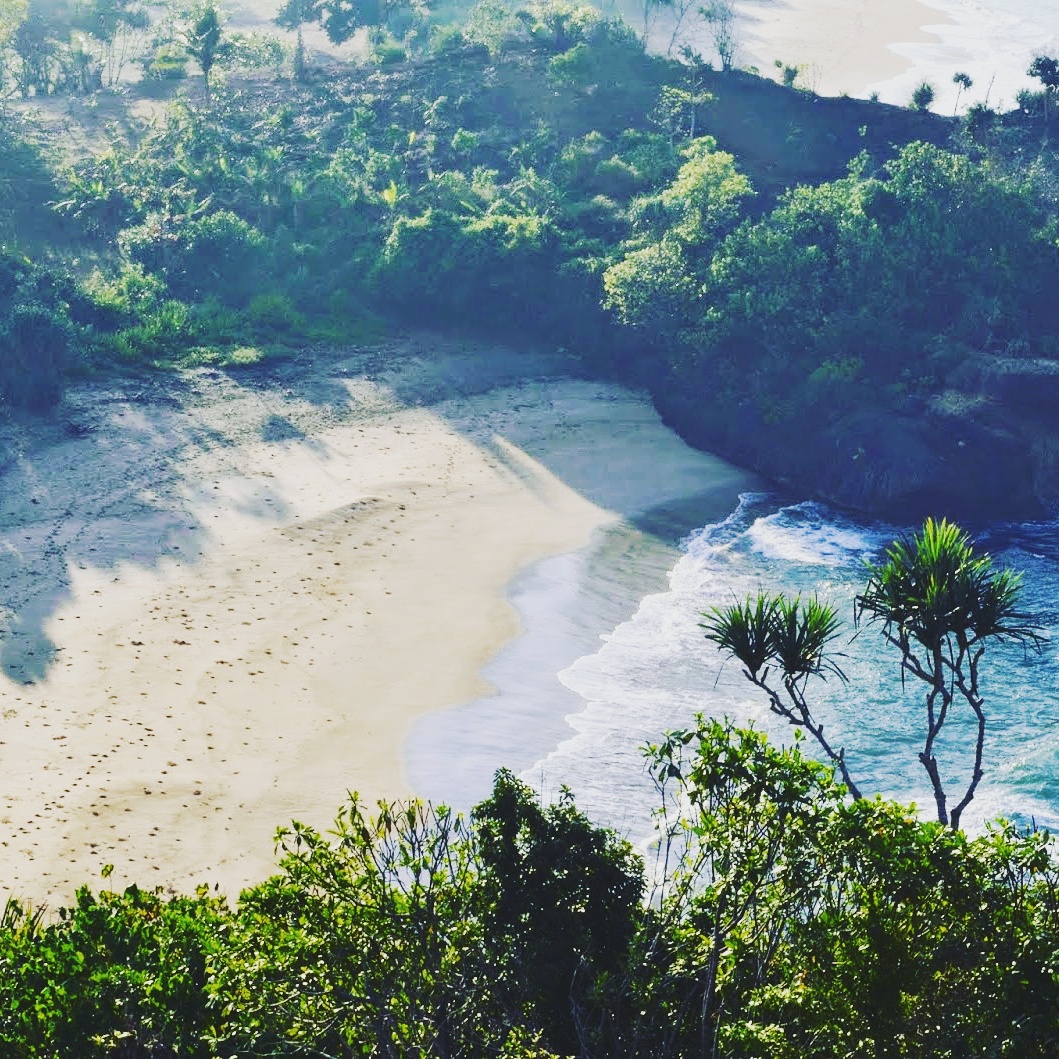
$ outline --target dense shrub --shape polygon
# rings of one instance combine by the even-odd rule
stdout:
[[[268,271],[267,242],[263,234],[232,211],[219,211],[191,219],[169,215],[155,215],[141,225],[123,231],[118,239],[122,251],[132,263],[139,265],[148,273],[164,279],[171,293],[177,298],[190,299],[201,298],[209,294],[233,305],[245,304],[260,287]]]
[[[555,1056],[764,1059],[1051,1055],[1059,1030],[1056,952],[1059,948],[1059,862],[1050,836],[1000,824],[974,840],[884,800],[850,800],[828,769],[791,749],[774,748],[761,733],[703,720],[647,749],[663,797],[658,864],[646,904],[644,868],[625,842],[591,824],[567,797],[544,807],[509,773],[499,772],[493,794],[466,821],[428,804],[382,804],[371,814],[354,798],[327,835],[295,823],[279,832],[280,873],[243,893],[235,907],[202,888],[193,896],[83,890],[52,919],[10,903],[0,920],[0,1050],[13,1059],[294,1055],[551,1059]]]
[[[15,305],[0,327],[0,392],[14,405],[35,410],[41,410],[54,405],[61,395],[70,349],[70,331],[65,316],[38,303],[21,303]]]

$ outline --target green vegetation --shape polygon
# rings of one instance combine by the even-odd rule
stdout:
[[[49,917],[9,902],[0,922],[0,1047],[9,1059],[68,1057],[469,1056],[541,1059],[551,1056],[819,1057],[1050,1055],[1059,1029],[1055,959],[1059,938],[1059,866],[1050,836],[1000,824],[975,840],[878,799],[851,801],[830,770],[793,749],[774,749],[760,733],[701,720],[645,750],[663,799],[657,868],[649,874],[625,842],[591,824],[567,798],[542,808],[527,788],[504,771],[468,821],[422,803],[382,804],[372,813],[353,798],[327,835],[297,824],[279,832],[280,874],[244,891],[233,906],[204,887],[191,897],[128,888],[123,892],[79,890],[74,904]]]
[[[921,110],[929,110],[933,103],[935,98],[935,88],[929,82],[923,81],[914,89],[911,99],[911,104],[914,109]]]
[[[824,100],[735,70],[730,3],[705,9],[723,69],[649,56],[629,27],[562,0],[514,8],[482,0],[459,22],[412,4],[287,3],[279,21],[294,32],[317,22],[334,40],[360,39],[366,61],[321,70],[299,50],[284,81],[276,47],[230,35],[218,6],[173,12],[144,29],[145,7],[110,2],[81,9],[27,0],[0,13],[0,81],[15,104],[0,112],[0,392],[9,404],[38,411],[58,403],[69,374],[213,363],[236,366],[313,342],[343,342],[388,319],[508,331],[578,352],[586,369],[649,385],[661,410],[688,436],[805,490],[869,508],[1039,511],[1059,499],[1056,267],[1055,159],[1040,139],[1051,112],[1053,59],[1034,62],[1045,92],[1007,116],[973,103],[963,121],[851,100]],[[978,664],[988,638],[1034,638],[1014,606],[1017,583],[974,554],[962,532],[942,521],[893,547],[858,601],[924,687],[928,730],[921,759],[933,781],[933,742],[949,711],[965,704],[979,721],[975,771],[954,807],[935,783],[939,824],[892,803],[858,798],[841,749],[829,749],[804,696],[809,677],[839,672],[826,653],[838,620],[820,601],[755,598],[715,618],[710,633],[823,749],[840,774],[756,734],[705,720],[646,749],[663,801],[658,863],[648,872],[625,842],[591,824],[567,798],[543,808],[506,772],[468,822],[422,804],[345,807],[330,835],[297,825],[280,833],[281,873],[238,897],[84,890],[54,918],[9,902],[0,927],[0,1049],[6,1057],[493,1056],[955,1057],[1053,1054],[1059,1034],[1059,869],[1050,836],[1002,824],[972,840],[957,827],[982,771]],[[139,32],[146,94],[171,95],[150,123],[123,112],[95,145],[64,157],[32,117],[39,100],[116,81]],[[940,561],[957,605],[932,596],[944,620],[909,605]],[[770,664],[781,673],[782,694],[764,682]]]
[[[1023,375],[1059,361],[1056,312],[1046,286],[1058,257],[1051,154],[1032,144],[1047,117],[1049,59],[1034,62],[1046,92],[1011,115],[997,116],[975,102],[960,121],[850,100],[825,100],[708,63],[688,51],[680,62],[647,55],[636,33],[592,8],[549,0],[514,9],[484,0],[455,22],[416,4],[289,3],[276,19],[302,42],[285,58],[278,40],[231,33],[217,4],[174,8],[154,23],[133,0],[94,0],[92,8],[26,5],[4,22],[0,78],[26,105],[0,114],[0,144],[33,188],[0,219],[6,247],[56,274],[56,285],[91,305],[66,330],[71,357],[57,356],[48,371],[129,369],[232,360],[233,351],[255,346],[269,356],[308,341],[336,341],[377,317],[503,330],[580,352],[587,369],[649,384],[664,415],[689,438],[804,489],[856,506],[923,513],[925,495],[956,515],[1001,503],[1013,514],[1038,512],[1059,498],[1059,472],[1041,455],[1054,451],[1047,423],[1016,390]],[[144,92],[176,95],[148,125],[125,114],[96,143],[59,162],[32,127],[33,99],[115,80],[129,63],[145,68]],[[368,57],[361,65],[307,62],[302,30],[317,23],[334,41],[360,40]],[[731,66],[730,13],[722,3],[702,14]],[[260,296],[287,307],[279,327],[263,327],[249,306]],[[1009,466],[1008,476],[982,475],[996,462]],[[175,86],[190,65],[204,76]],[[977,409],[954,424],[949,408]]]
[[[887,550],[885,563],[869,568],[868,584],[856,600],[856,621],[880,622],[884,639],[899,652],[901,680],[909,676],[925,684],[926,735],[919,759],[930,779],[939,822],[956,829],[982,778],[986,723],[985,703],[980,690],[980,666],[988,643],[1009,641],[1037,646],[1041,643],[1032,619],[1017,609],[1022,576],[1009,570],[995,570],[992,557],[975,551],[968,535],[952,522],[927,519],[921,532],[894,542]],[[832,675],[845,682],[845,675],[827,651],[842,627],[833,607],[818,601],[759,593],[755,598],[711,611],[703,625],[708,639],[743,665],[744,676],[767,695],[771,711],[793,725],[810,733],[855,798],[862,797],[848,770],[844,748],[833,749],[804,696],[810,678]],[[974,765],[965,792],[951,811],[934,750],[952,708],[958,704],[967,707],[975,721]],[[773,667],[781,680],[782,693],[768,681]]]

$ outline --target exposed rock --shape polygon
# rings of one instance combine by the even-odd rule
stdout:
[[[1042,358],[1026,359],[1004,358],[991,360],[983,371],[981,384],[984,390],[998,402],[1022,408],[1059,408],[1059,362]]]
[[[1059,509],[1059,430],[1043,430],[1039,419],[986,396],[948,394],[925,405],[920,414],[894,414],[889,409],[857,410],[823,431],[810,423],[780,425],[768,422],[750,405],[729,415],[727,430],[718,431],[703,413],[703,404],[686,395],[658,394],[656,399],[663,418],[690,442],[750,468],[798,494],[816,497],[861,513],[904,520],[943,515],[968,521],[1039,518]]]

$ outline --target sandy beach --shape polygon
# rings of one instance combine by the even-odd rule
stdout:
[[[742,65],[755,65],[768,76],[775,70],[775,60],[800,69],[798,84],[824,95],[864,95],[872,86],[902,75],[913,63],[894,49],[893,45],[936,43],[940,35],[936,27],[950,22],[944,13],[915,0],[799,0],[795,3],[774,3],[767,0],[746,0],[737,4]]]
[[[110,885],[217,886],[231,894],[274,870],[273,831],[293,819],[326,827],[350,789],[369,799],[409,794],[402,747],[416,717],[488,695],[481,668],[519,629],[506,589],[518,572],[542,557],[577,551],[598,532],[666,502],[713,489],[713,503],[731,504],[750,477],[680,443],[639,393],[577,378],[566,359],[412,337],[382,348],[302,355],[283,365],[230,374],[202,368],[181,377],[74,389],[55,422],[6,422],[0,510],[4,774],[0,784],[0,890],[34,902],[67,902],[78,883],[99,884],[103,865],[115,865]]]
[[[1059,4],[1052,0],[1034,5],[1030,0],[927,0],[732,0],[736,18],[732,28],[735,65],[778,80],[782,73],[776,62],[798,69],[797,86],[825,95],[877,96],[882,102],[907,106],[916,87],[925,80],[936,90],[932,109],[943,114],[962,112],[972,103],[984,103],[1002,110],[1014,106],[1018,90],[1041,87],[1025,73],[1035,54],[1054,54],[1059,46]],[[717,61],[711,33],[689,15],[672,53],[686,42],[710,61]],[[672,16],[661,16],[651,38],[651,47],[663,53],[672,47]],[[956,72],[966,72],[973,82],[971,90],[960,89],[951,81]],[[637,25],[637,12],[623,7],[629,23]]]

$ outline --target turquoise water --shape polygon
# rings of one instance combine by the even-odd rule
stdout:
[[[761,694],[706,641],[699,625],[703,612],[764,590],[817,595],[834,604],[846,625],[834,647],[849,684],[816,682],[809,698],[833,745],[844,745],[852,775],[865,795],[880,793],[933,814],[933,799],[917,754],[923,739],[923,698],[918,686],[902,683],[896,655],[870,625],[854,636],[853,599],[864,583],[864,562],[876,559],[895,536],[914,527],[855,521],[817,503],[785,503],[767,494],[752,494],[724,521],[694,531],[674,550],[629,527],[604,534],[587,550],[537,563],[512,586],[511,595],[526,631],[491,661],[483,672],[498,693],[419,720],[407,747],[408,778],[419,794],[466,809],[488,793],[495,768],[509,766],[547,799],[568,786],[589,815],[644,845],[651,840],[656,795],[643,767],[641,747],[669,729],[690,726],[698,713],[756,724],[778,742],[790,742],[791,728],[770,713]],[[962,822],[973,831],[998,815],[1059,829],[1059,523],[996,525],[976,533],[976,540],[1001,563],[1025,572],[1024,607],[1037,616],[1047,639],[1039,653],[1008,645],[991,646],[983,663],[981,684],[989,720],[983,781]],[[937,750],[951,794],[967,784],[974,733],[969,717],[955,714]]]
[[[790,728],[769,713],[759,693],[702,637],[701,612],[764,589],[817,594],[835,605],[847,623],[846,634],[835,645],[850,683],[818,682],[810,698],[834,745],[845,745],[851,773],[865,794],[877,792],[932,812],[933,802],[917,753],[923,738],[923,695],[910,681],[903,689],[896,657],[871,626],[854,636],[852,609],[854,594],[863,586],[865,565],[904,527],[854,522],[816,503],[782,505],[766,496],[745,496],[738,510],[723,523],[701,529],[688,538],[665,591],[644,597],[633,617],[602,635],[602,645],[565,668],[558,677],[584,706],[566,717],[572,733],[522,775],[547,794],[568,785],[586,811],[637,839],[647,840],[655,794],[643,771],[640,747],[665,729],[688,725],[697,712],[755,723],[781,741],[790,741]],[[979,544],[1003,563],[1026,572],[1025,607],[1037,614],[1049,640],[1038,654],[1005,644],[990,648],[981,671],[989,721],[983,782],[963,821],[972,830],[1000,815],[1055,828],[1059,817],[1059,524],[998,525],[978,535]],[[968,717],[953,716],[938,755],[952,792],[969,776],[973,730]]]

